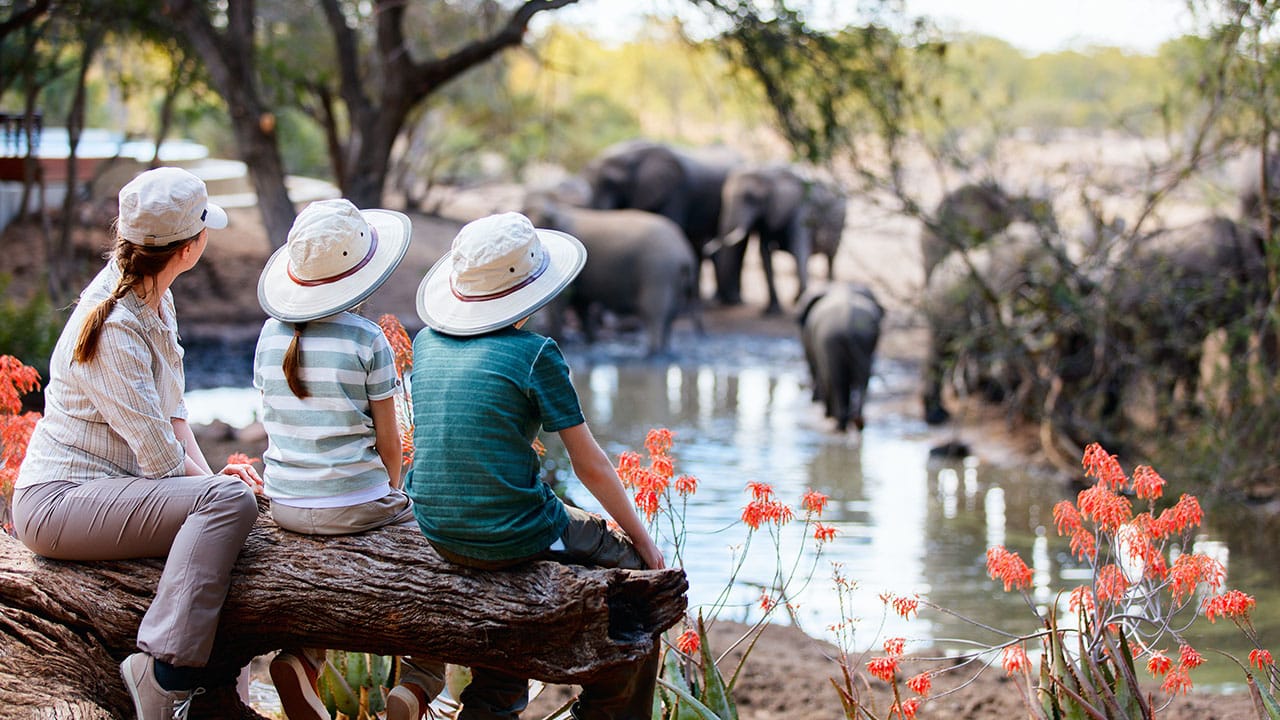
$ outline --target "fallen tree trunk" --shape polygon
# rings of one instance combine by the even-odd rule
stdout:
[[[649,652],[659,633],[677,622],[685,612],[687,581],[682,570],[638,571],[595,569],[539,561],[513,570],[493,572],[460,568],[441,559],[413,526],[391,527],[360,535],[332,537],[303,536],[279,530],[264,514],[240,554],[220,623],[210,666],[233,673],[256,656],[287,647],[320,647],[381,654],[409,654],[463,665],[495,668],[555,683],[582,683],[605,669],[632,662]],[[132,706],[118,674],[118,663],[135,648],[137,625],[153,597],[163,563],[159,560],[75,563],[38,559],[17,541],[0,534],[0,707],[5,718],[131,718]],[[260,718],[228,688],[216,689],[193,706],[193,716],[218,718]]]

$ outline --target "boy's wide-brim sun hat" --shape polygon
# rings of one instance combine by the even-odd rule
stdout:
[[[260,305],[269,316],[284,322],[307,322],[350,309],[364,300],[380,287],[398,266],[406,254],[412,235],[410,219],[402,213],[381,209],[360,210],[347,199],[315,201],[299,214],[290,230],[287,243],[270,257],[259,279],[258,294]]]
[[[450,251],[435,264],[421,282],[417,295],[417,312],[426,325],[442,333],[463,336],[478,335],[508,326],[538,310],[557,296],[581,271],[586,261],[586,249],[575,237],[562,232],[534,227],[529,219],[520,213],[510,212],[480,218],[465,225],[454,239]]]

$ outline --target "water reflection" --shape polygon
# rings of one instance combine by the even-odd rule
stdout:
[[[613,357],[607,351],[567,352],[590,424],[607,452],[641,451],[647,429],[663,426],[675,432],[677,471],[695,475],[702,481],[687,510],[689,546],[683,561],[690,577],[692,608],[717,600],[739,558],[746,557],[725,618],[757,618],[760,592],[774,583],[775,549],[763,534],[748,544],[739,516],[749,499],[744,489],[748,481],[768,482],[793,507],[808,488],[830,495],[826,521],[840,532],[819,557],[804,555],[798,563],[802,573],[812,570],[813,580],[793,597],[802,627],[818,636],[840,617],[830,579],[832,561],[843,563],[843,575],[859,583],[852,612],[861,619],[859,641],[871,645],[884,610],[879,593],[917,594],[976,621],[1029,632],[1034,620],[1021,596],[1007,593],[985,574],[985,549],[999,543],[1020,554],[1033,568],[1032,602],[1046,608],[1088,577],[1055,532],[1050,509],[1072,493],[1055,479],[1020,468],[1000,469],[972,459],[942,462],[929,458],[929,445],[938,441],[920,422],[888,412],[883,399],[913,380],[906,367],[878,364],[867,414],[872,420],[864,434],[837,435],[812,401],[799,348],[789,341],[708,340],[696,356],[668,364]],[[1280,537],[1280,523],[1262,523],[1230,508],[1209,508],[1208,515],[1223,523],[1197,540],[1196,550],[1230,562],[1228,584],[1257,595],[1260,608],[1276,608],[1280,594],[1271,556]],[[882,632],[954,648],[947,638],[994,641],[952,616],[927,613],[909,622],[890,615]],[[1199,622],[1193,641],[1243,657],[1248,653],[1233,626]],[[251,390],[221,390],[190,398],[192,417],[206,417],[205,406],[221,404],[240,410],[257,405]],[[792,523],[777,537],[782,557],[790,560],[805,543],[802,523]],[[1240,673],[1218,661],[1219,669],[1198,674],[1197,685],[1232,682]],[[1280,637],[1280,617],[1260,613],[1255,622],[1264,639]],[[559,469],[568,467],[559,444],[549,440],[549,463]],[[595,509],[594,500],[574,482],[567,490],[576,502]]]

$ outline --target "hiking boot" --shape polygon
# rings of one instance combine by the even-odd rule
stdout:
[[[386,699],[386,720],[420,720],[426,711],[430,701],[424,689],[414,683],[405,683],[398,685],[391,690]]]
[[[195,696],[205,693],[203,687],[184,691],[171,691],[163,689],[155,679],[154,668],[154,659],[146,653],[139,652],[130,655],[121,663],[120,670],[121,675],[134,703],[137,720],[185,720],[188,716],[190,705]]]
[[[288,720],[330,720],[330,716],[318,694],[318,682],[319,668],[301,651],[282,651],[275,656],[269,665],[269,673],[280,699],[282,709]]]

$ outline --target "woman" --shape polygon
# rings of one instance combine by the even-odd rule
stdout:
[[[159,168],[142,173],[120,190],[115,249],[110,260],[84,291],[52,354],[44,415],[34,430],[16,485],[13,506],[15,530],[28,549],[48,558],[83,561],[167,557],[155,597],[138,628],[138,649],[121,664],[121,673],[133,699],[139,720],[185,718],[192,698],[214,680],[204,674],[233,564],[255,519],[261,480],[251,465],[229,465],[215,474],[204,458],[187,423],[183,399],[184,373],[170,286],[176,278],[197,264],[206,246],[208,230],[226,227],[226,212],[209,202],[204,181],[179,168]]]

